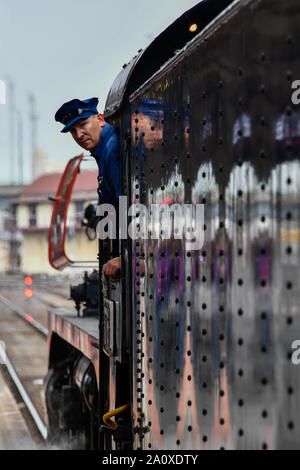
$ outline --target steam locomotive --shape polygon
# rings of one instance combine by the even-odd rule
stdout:
[[[118,129],[121,141],[122,191],[130,203],[141,203],[150,211],[152,203],[164,206],[203,205],[203,245],[198,249],[188,249],[187,238],[168,237],[142,237],[99,242],[99,270],[85,276],[84,283],[72,292],[78,307],[84,299],[87,307],[79,317],[62,308],[49,311],[49,371],[45,382],[50,441],[66,439],[71,447],[96,449],[286,449],[299,447],[300,433],[298,421],[300,370],[293,362],[293,343],[300,335],[299,289],[300,191],[300,108],[291,101],[293,81],[300,79],[299,42],[300,9],[298,0],[203,0],[180,17],[125,66],[114,81],[106,101],[104,117]],[[59,270],[70,263],[63,251],[63,224],[72,184],[83,156],[71,160],[58,191],[50,231],[50,260]],[[119,282],[102,277],[102,267],[107,258],[119,252],[122,258],[122,272]],[[163,220],[161,216],[156,222],[160,231]]]

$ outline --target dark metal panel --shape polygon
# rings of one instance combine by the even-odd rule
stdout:
[[[117,76],[112,85],[108,94],[106,101],[104,114],[105,118],[106,118],[115,113],[119,108],[123,100],[125,92],[131,73],[132,73],[137,62],[143,51],[140,51],[138,55],[133,58],[128,64],[124,64],[122,69]]]
[[[291,344],[300,334],[299,289],[299,233],[300,166],[299,162],[300,110],[291,103],[291,81],[300,77],[300,65],[298,55],[300,9],[297,1],[246,1],[226,23],[132,102],[132,202],[140,201],[150,210],[151,203],[204,204],[204,244],[201,249],[187,250],[187,240],[141,239],[133,242],[133,296],[134,410],[137,447],[165,449],[249,449],[298,448],[300,440],[297,411],[299,407],[297,391],[300,384],[300,368],[291,363]]]
[[[121,107],[128,96],[164,65],[166,61],[181,49],[225,8],[233,1],[231,0],[202,0],[181,16],[156,38],[143,50],[139,50],[137,55],[128,64],[124,64],[123,68],[116,78],[109,92],[106,102],[104,114],[106,118],[116,113]],[[193,24],[197,24],[197,29],[194,31],[190,31],[189,27]]]

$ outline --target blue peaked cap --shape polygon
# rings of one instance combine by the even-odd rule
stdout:
[[[84,119],[92,115],[97,115],[98,113],[97,107],[99,100],[95,97],[88,99],[84,100],[74,99],[70,101],[63,104],[58,110],[55,115],[55,120],[65,125],[61,132],[68,132],[70,127],[77,121],[81,119]]]

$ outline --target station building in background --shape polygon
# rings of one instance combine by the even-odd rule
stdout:
[[[31,184],[21,188],[19,195],[11,200],[9,205],[10,219],[7,229],[11,237],[13,233],[18,234],[19,243],[18,248],[18,260],[13,258],[10,253],[11,264],[9,270],[13,272],[21,272],[31,274],[44,274],[55,275],[59,273],[51,267],[48,260],[48,233],[51,220],[53,202],[49,201],[49,197],[55,197],[62,173],[48,173],[40,176]],[[72,198],[69,206],[67,223],[66,254],[73,260],[95,261],[97,255],[98,247],[97,240],[89,241],[81,224],[85,208],[93,201],[97,200],[97,177],[98,171],[87,170],[81,172],[77,177],[73,190]]]

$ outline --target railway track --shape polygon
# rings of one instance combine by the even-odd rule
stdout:
[[[5,364],[5,375],[9,376],[10,388],[14,390],[13,395],[18,396],[26,408],[26,422],[30,428],[35,430],[33,434],[40,435],[44,442],[47,438],[46,413],[44,394],[43,380],[47,372],[47,363],[48,359],[47,340],[48,333],[47,324],[47,313],[48,307],[63,307],[72,308],[72,303],[60,292],[53,292],[53,288],[48,289],[35,286],[34,298],[25,300],[23,290],[25,286],[18,282],[15,286],[0,284],[0,364]]]
[[[33,291],[35,296],[37,292],[42,293],[50,293],[62,299],[67,299],[69,296],[69,286],[65,287],[61,285],[48,285],[44,283],[37,283],[32,284]],[[7,291],[10,290],[21,292],[24,292],[24,288],[27,287],[24,283],[24,281],[13,281],[0,279],[0,289],[3,289]]]
[[[62,307],[69,309],[74,309],[74,303],[68,299],[68,292],[63,293],[59,291],[55,291],[51,288],[47,289],[34,287],[33,292],[33,296],[30,298],[26,298],[24,294],[24,285],[8,286],[10,287],[0,285],[0,296],[4,297],[9,302],[10,302],[16,306],[16,314],[18,309],[22,312],[29,316],[28,320],[32,317],[46,329],[48,324],[48,315],[47,313],[49,308]]]
[[[1,302],[9,308],[12,312],[16,314],[20,317],[24,319],[27,323],[41,333],[42,333],[46,338],[48,334],[48,330],[31,316],[9,300],[4,297],[0,294],[0,302]]]
[[[20,379],[13,365],[8,356],[1,343],[0,344],[0,359],[3,364],[5,364],[7,370],[26,407],[30,414],[32,419],[44,440],[48,439],[47,438],[47,427],[33,403],[29,396]]]
[[[47,371],[47,346],[46,342],[48,331],[42,324],[37,321],[30,315],[2,295],[0,295],[0,302],[2,305],[0,312],[1,331],[0,334],[0,362],[5,365],[6,369],[15,388],[21,397],[29,413],[31,419],[44,441],[47,437],[46,411],[43,393],[43,379]]]

